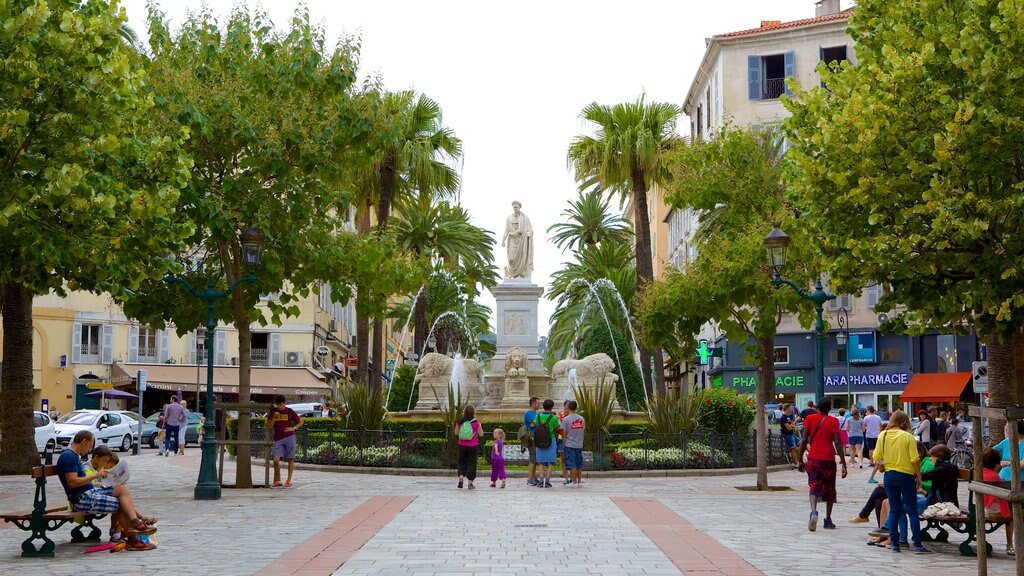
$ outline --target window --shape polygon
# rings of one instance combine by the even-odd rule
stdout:
[[[878,302],[882,293],[881,286],[877,284],[873,284],[865,287],[865,301],[867,308],[874,309]]]
[[[957,371],[957,362],[956,339],[955,335],[939,335],[937,338],[937,372],[942,373],[951,373]]]
[[[783,54],[767,55],[748,55],[748,100],[770,100],[777,99],[783,94],[790,94],[786,86],[786,79],[795,76],[795,53],[791,51]]]
[[[147,326],[140,326],[137,330],[137,337],[136,342],[139,361],[146,362],[154,362],[157,356],[158,342],[157,330]]]
[[[828,308],[833,311],[837,311],[843,308],[848,312],[852,312],[852,296],[849,294],[844,294],[838,295],[836,299],[829,301]]]
[[[890,347],[881,349],[881,362],[900,362],[902,359],[902,352],[900,348],[896,347]]]
[[[706,98],[707,112],[706,117],[706,126],[709,132],[711,128],[711,122],[714,111],[711,107],[712,100],[711,95],[711,89],[710,85],[707,89]]]
[[[847,53],[847,45],[840,45],[842,46],[826,47],[820,48],[820,59],[830,66],[839,65],[843,62],[848,60]]]
[[[789,364],[789,346],[776,346],[774,349],[774,364],[778,365],[781,364]]]
[[[720,72],[716,71],[714,78],[714,100],[713,109],[717,119],[721,117],[722,113],[721,102],[720,77]]]
[[[696,115],[697,113],[696,120],[696,137],[699,138],[703,132],[703,121],[702,123],[703,118],[702,107],[698,105]]]
[[[269,333],[252,333],[252,337],[250,349],[251,366],[269,366]]]
[[[101,325],[82,325],[81,330],[81,352],[83,356],[99,356],[101,347],[101,341],[100,337],[101,331]],[[83,359],[84,363],[95,363],[98,361],[93,358],[92,362]]]

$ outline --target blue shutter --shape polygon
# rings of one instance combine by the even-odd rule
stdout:
[[[795,67],[795,52],[789,51],[784,54],[784,58],[785,76],[787,80],[794,77],[796,72]],[[793,95],[787,84],[786,91],[786,95]]]
[[[748,55],[748,99],[753,100],[761,100],[762,96],[761,81],[762,77],[761,68],[761,56]]]
[[[824,47],[820,46],[819,47],[819,62],[824,62],[825,58],[824,51]],[[825,83],[823,79],[819,82],[822,87],[825,87]]]

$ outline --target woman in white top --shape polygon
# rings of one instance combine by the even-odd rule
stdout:
[[[919,425],[915,428],[914,433],[919,436],[920,441],[923,443],[926,449],[930,449],[931,443],[930,433],[931,429],[931,420],[930,420],[927,412],[921,411],[919,414]]]

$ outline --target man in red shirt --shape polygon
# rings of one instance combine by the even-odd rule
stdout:
[[[272,408],[267,415],[267,425],[273,434],[274,444],[273,450],[274,468],[274,477],[273,488],[291,488],[292,482],[296,442],[295,431],[302,426],[302,420],[295,411],[285,405],[286,399],[284,395],[277,395]],[[280,463],[281,459],[287,460],[288,464],[287,479],[282,486],[281,479]]]
[[[829,415],[832,405],[831,398],[825,397],[817,402],[817,413],[808,415],[804,420],[802,432],[801,449],[807,453],[808,459],[806,465],[809,487],[809,498],[811,509],[808,525],[810,531],[816,531],[818,518],[817,505],[819,500],[826,502],[826,518],[823,524],[824,529],[836,529],[831,517],[832,508],[836,500],[836,473],[837,469],[835,457],[838,453],[842,467],[842,478],[847,477],[847,466],[840,439],[840,428],[838,419]]]

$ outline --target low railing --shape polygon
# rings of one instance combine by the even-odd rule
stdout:
[[[786,78],[768,78],[763,81],[762,88],[762,99],[766,100],[777,99],[786,92]]]
[[[621,434],[595,434],[585,436],[584,470],[710,469],[752,467],[756,465],[756,433],[722,433],[706,430],[667,435],[645,431]],[[420,431],[329,428],[303,428],[297,431],[296,460],[305,463],[352,466],[437,469],[453,468],[456,464],[457,454],[456,442],[453,431]],[[768,432],[768,465],[788,464],[788,454],[782,434]],[[527,464],[527,453],[513,438],[504,446],[507,465]],[[494,440],[486,438],[480,451],[481,460],[487,461]],[[265,429],[252,427],[251,441],[262,441],[265,437]],[[253,457],[263,457],[262,448],[253,446]]]

